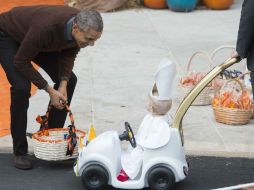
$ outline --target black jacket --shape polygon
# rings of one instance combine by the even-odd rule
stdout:
[[[242,9],[239,27],[238,34],[237,44],[236,49],[241,58],[247,58],[247,64],[248,68],[250,71],[254,71],[254,0],[244,0],[242,7]]]

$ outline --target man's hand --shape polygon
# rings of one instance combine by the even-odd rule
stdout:
[[[235,49],[231,55],[231,58],[238,58],[239,56],[238,52],[237,52]]]
[[[60,82],[60,84],[58,89],[58,93],[59,92],[65,97],[66,101],[65,102],[61,102],[65,105],[67,104],[68,95],[67,97],[67,81],[63,80]]]
[[[49,86],[48,86],[44,89],[49,93],[50,99],[50,104],[54,106],[54,107],[58,109],[62,109],[64,108],[67,101],[67,98],[61,93],[53,88]]]

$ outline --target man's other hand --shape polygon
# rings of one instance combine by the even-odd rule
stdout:
[[[68,100],[67,91],[67,81],[63,80],[64,81],[61,81],[59,86],[58,91],[59,92],[64,96],[66,100]],[[67,101],[63,102],[65,104],[68,102],[65,102]]]
[[[47,86],[45,90],[49,93],[50,99],[50,104],[56,108],[58,109],[62,109],[65,108],[66,102],[67,102],[67,98],[61,93],[53,88],[49,86]]]
[[[235,50],[234,50],[231,55],[231,58],[238,58],[239,56],[238,52]]]

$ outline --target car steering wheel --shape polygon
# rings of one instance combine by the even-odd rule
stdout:
[[[136,141],[134,135],[134,134],[130,125],[128,122],[125,122],[125,129],[126,129],[123,133],[123,134],[119,136],[120,140],[123,141],[121,140],[126,140],[130,142],[131,145],[134,149],[136,146]]]

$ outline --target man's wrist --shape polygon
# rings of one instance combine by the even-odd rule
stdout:
[[[68,81],[66,80],[61,80],[59,87],[67,87]]]
[[[46,91],[47,91],[49,86],[50,85],[46,84],[45,87],[41,88]]]
[[[51,93],[53,88],[47,84],[43,89],[48,93],[50,94]]]

